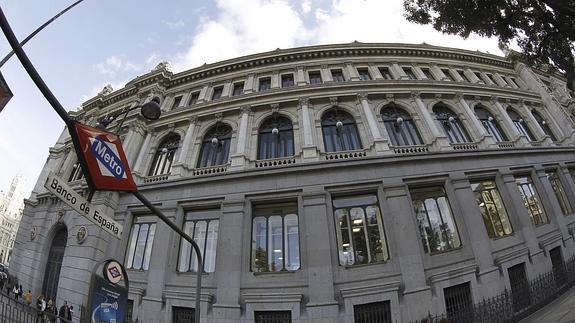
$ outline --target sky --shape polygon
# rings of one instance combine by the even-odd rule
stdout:
[[[82,103],[97,94],[107,84],[111,84],[114,90],[120,89],[129,81],[150,71],[161,61],[168,61],[176,73],[208,63],[271,50],[322,44],[347,43],[355,41],[368,42],[428,44],[474,50],[501,55],[496,39],[481,38],[473,34],[467,39],[439,33],[429,26],[417,25],[407,22],[403,16],[402,0],[222,0],[208,1],[172,0],[168,1],[138,0],[85,0],[44,29],[25,45],[24,49],[41,76],[65,108],[70,111],[78,110]],[[15,174],[22,174],[26,179],[26,197],[31,192],[52,147],[64,128],[64,124],[34,85],[15,56],[0,69],[14,96],[0,114],[0,190],[6,190]],[[0,0],[0,6],[20,41],[43,23],[76,0]],[[10,48],[4,36],[0,34],[0,58],[8,53]]]

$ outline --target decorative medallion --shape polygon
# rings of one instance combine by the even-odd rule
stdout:
[[[87,238],[88,234],[87,229],[85,226],[81,226],[78,230],[76,237],[77,239],[78,244],[83,244]]]
[[[30,240],[33,241],[36,237],[36,227],[32,227],[32,229],[30,231]]]

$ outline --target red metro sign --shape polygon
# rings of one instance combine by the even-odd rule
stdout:
[[[75,129],[78,135],[81,150],[87,165],[89,173],[95,189],[100,190],[125,191],[136,191],[137,188],[132,176],[120,139],[117,135],[79,123],[75,123]]]

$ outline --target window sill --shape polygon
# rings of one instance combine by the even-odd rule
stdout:
[[[264,276],[280,274],[280,275],[289,274],[293,274],[299,271],[300,269],[296,270],[292,270],[294,271],[287,270],[270,272],[253,272],[251,273],[255,276]]]
[[[461,246],[447,250],[443,251],[430,253],[426,253],[426,255],[431,256],[435,256],[447,254],[455,251],[459,251],[463,249],[463,245],[461,245]]]
[[[368,267],[376,265],[384,265],[388,263],[389,262],[389,258],[387,261],[377,262],[364,264],[350,265],[341,265],[339,266],[347,270],[359,268]]]

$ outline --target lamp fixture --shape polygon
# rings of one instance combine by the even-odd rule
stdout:
[[[490,122],[494,120],[492,116],[490,116],[486,119]]]
[[[279,133],[279,129],[276,127],[274,127],[271,132],[273,133],[271,134],[278,135]]]
[[[343,122],[338,120],[336,123],[336,127],[338,130],[342,130],[343,126]]]
[[[521,117],[518,121],[521,123],[525,122],[524,121]]]
[[[454,122],[455,118],[452,116],[451,115],[448,119],[448,120],[450,123]]]
[[[402,117],[398,117],[396,120],[396,123],[399,125],[401,125],[404,121]]]
[[[217,137],[213,137],[211,140],[211,144],[214,146],[217,146],[219,142],[218,138]]]

